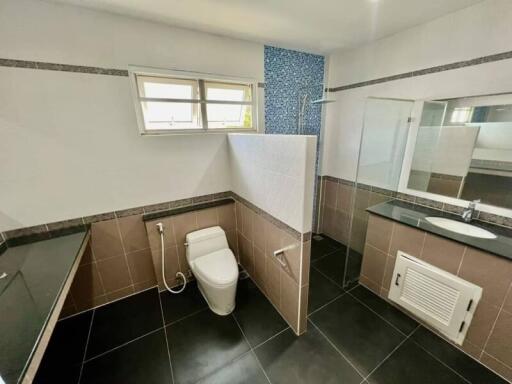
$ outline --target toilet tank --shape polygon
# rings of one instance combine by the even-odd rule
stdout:
[[[219,250],[229,248],[224,230],[220,226],[215,226],[188,233],[186,236],[186,256],[188,261],[190,262],[197,258]]]

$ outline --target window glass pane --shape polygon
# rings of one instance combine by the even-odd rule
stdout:
[[[200,108],[199,108],[197,103],[184,103],[162,102],[143,102],[141,103],[145,125],[147,130],[156,129],[196,129],[201,128]]]
[[[224,83],[210,82],[205,82],[206,92],[206,100],[229,101],[235,101],[242,102],[247,101],[247,102],[252,100],[252,86],[243,84]]]
[[[198,99],[198,82],[194,80],[179,79],[155,77],[143,76],[137,76],[137,80],[140,97],[155,98],[187,99]]]
[[[208,128],[218,129],[241,128],[253,128],[252,117],[252,107],[249,105],[223,104],[207,104]]]

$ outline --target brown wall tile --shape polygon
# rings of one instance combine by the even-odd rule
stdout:
[[[225,231],[228,231],[236,229],[235,205],[236,204],[228,204],[221,206],[217,207],[218,223]]]
[[[482,299],[497,306],[501,306],[512,280],[512,264],[509,260],[470,248],[468,248],[463,259],[459,274],[460,277],[482,287],[483,291]]]
[[[123,255],[124,253],[119,230],[117,223],[117,219],[110,220],[94,223],[91,226],[91,246],[96,260],[99,260],[116,256]]]
[[[300,280],[301,265],[301,243],[286,233],[282,232],[281,242],[280,249],[288,248],[284,253],[283,260],[287,266],[282,269],[298,284]]]
[[[391,289],[390,288],[391,283],[393,275],[396,259],[396,258],[390,255],[387,256],[383,280],[382,283],[382,287],[387,290]]]
[[[183,262],[179,258],[177,246],[172,246],[165,249],[165,271],[167,283],[171,287],[179,283],[176,278],[176,273],[179,271],[185,273],[184,269],[180,267],[180,262]],[[161,291],[165,289],[163,282],[162,273],[162,260],[161,249],[152,249],[151,251],[154,268],[154,272],[159,289]],[[187,265],[188,268],[188,262]]]
[[[427,233],[425,239],[423,250],[419,258],[430,264],[456,275],[458,271],[466,247],[458,243]]]
[[[164,238],[164,246],[169,247],[176,244],[176,239],[175,235],[173,222],[171,217],[167,217],[145,223],[146,229],[146,235],[148,238],[148,244],[151,249],[157,249],[161,248],[161,237],[156,225],[161,222],[163,224]]]
[[[107,294],[129,286],[133,284],[130,275],[126,261],[125,254],[120,256],[113,257],[106,259],[100,260],[97,262],[98,270],[104,286],[105,292]]]
[[[489,355],[484,352],[480,361],[491,369],[505,378],[509,381],[512,382],[512,367],[507,366],[501,362]]]
[[[481,348],[483,348],[499,312],[499,308],[493,305],[481,300],[478,305],[475,312],[470,326],[466,335],[466,340],[475,346]]]
[[[218,225],[217,208],[210,208],[206,209],[200,210],[196,212],[197,225],[197,229],[202,229],[212,227]]]
[[[510,313],[512,313],[512,283],[509,287],[507,296],[503,305],[503,309],[509,312]]]
[[[134,285],[136,283],[151,282],[156,285],[156,279],[154,266],[151,253],[149,249],[141,250],[126,254],[127,258],[128,264]]]
[[[307,285],[309,285],[310,264],[311,250],[311,240],[308,241],[302,244],[302,280],[301,282],[302,286]]]
[[[387,254],[389,250],[393,226],[393,222],[375,215],[370,215],[367,229],[366,242],[374,247]]]
[[[253,219],[255,215],[255,213],[249,208],[245,206],[242,206],[242,232],[245,237],[246,238],[250,241],[254,240],[253,239]]]
[[[70,291],[76,304],[80,303],[82,306],[86,303],[91,301],[94,298],[105,294],[100,275],[98,272],[97,267],[95,263],[88,263],[90,264],[83,265],[78,268],[71,286]]]
[[[376,294],[380,294],[379,293],[380,288],[378,284],[367,278],[363,275],[361,275],[360,278],[359,283],[372,291]]]
[[[129,286],[116,291],[111,292],[107,294],[107,300],[110,302],[126,297],[135,293],[133,286]]]
[[[387,255],[384,253],[368,244],[367,244],[364,250],[364,253],[361,270],[361,275],[363,275],[369,279],[380,287],[383,281],[385,265],[386,265]],[[377,294],[379,291],[377,289]]]
[[[398,249],[415,257],[420,257],[425,237],[425,232],[412,228],[402,224],[394,223],[393,232],[391,240],[390,251],[389,253],[393,256],[396,257]]]
[[[266,272],[266,257],[263,251],[257,247],[253,246],[254,261],[255,265],[254,272],[254,279],[256,283],[265,293],[266,287],[266,281],[265,281],[267,273]]]
[[[336,203],[338,188],[338,183],[330,181],[331,180],[326,180],[325,185],[324,200],[324,204],[330,207],[336,208]]]
[[[249,274],[250,276],[254,276],[254,267],[255,269],[253,250],[252,242],[247,239],[238,231],[238,239],[240,259],[240,263]]]
[[[187,233],[197,230],[198,228],[196,217],[196,212],[189,212],[185,213],[179,215],[173,216],[172,221],[176,238],[176,242],[180,247],[184,245]]]
[[[285,271],[281,270],[281,294],[280,310],[282,314],[287,321],[292,327],[297,334],[299,332],[298,325],[298,321],[299,299],[300,301],[299,292],[299,287],[295,280],[288,275]]]
[[[255,214],[253,220],[253,239],[254,245],[264,252],[265,249],[266,237],[265,235],[266,221],[261,215],[257,214]]]
[[[125,252],[127,253],[149,248],[149,243],[145,225],[142,219],[142,215],[135,215],[133,216],[128,216],[118,219],[118,223]]]
[[[265,281],[266,285],[265,289],[271,302],[278,308],[280,308],[280,294],[281,284],[280,267],[277,262],[272,259],[271,257],[267,256],[266,259],[266,277]]]
[[[485,347],[485,352],[512,368],[512,314],[505,311],[501,311],[498,317],[490,337]]]
[[[348,213],[352,212],[352,199],[354,188],[343,184],[339,184],[337,196],[336,209],[342,212]]]

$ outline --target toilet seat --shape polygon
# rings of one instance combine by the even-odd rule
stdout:
[[[231,285],[238,277],[238,269],[235,257],[232,251],[228,248],[222,249],[200,257],[193,261],[193,271],[198,275],[196,276],[209,284],[216,287]]]

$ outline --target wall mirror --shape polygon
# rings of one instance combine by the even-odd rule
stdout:
[[[419,117],[411,130],[409,155],[404,164],[403,174],[406,184],[402,186],[411,193],[420,195],[427,194],[441,195],[445,197],[469,201],[480,199],[483,204],[512,209],[512,94],[458,98],[445,100],[425,101],[421,103]]]

